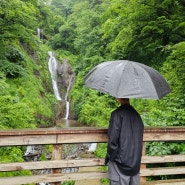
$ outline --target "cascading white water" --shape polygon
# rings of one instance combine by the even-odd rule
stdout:
[[[39,40],[42,40],[43,38],[43,29],[37,28],[37,36]]]
[[[34,154],[35,152],[34,146],[27,146],[27,148],[24,154],[24,156],[26,156],[30,154]]]
[[[66,113],[64,119],[68,119],[69,115],[69,103],[70,102],[66,101]]]
[[[89,152],[95,152],[95,151],[97,147],[97,143],[93,143],[89,145],[88,153]]]
[[[57,62],[54,56],[52,51],[49,51],[48,53],[50,57],[48,62],[48,66],[51,76],[53,88],[55,96],[57,100],[62,100],[62,99],[59,92],[57,82]]]
[[[44,0],[38,0],[38,5],[42,5],[44,3],[46,5],[51,5],[52,1],[53,0],[48,0],[44,2],[42,1]]]
[[[64,119],[68,119],[69,115],[69,104],[68,97],[70,88],[71,88],[73,76],[71,76],[69,82],[65,96],[66,106],[66,113]]]
[[[37,35],[40,40],[41,37],[41,32],[40,28],[37,28]]]

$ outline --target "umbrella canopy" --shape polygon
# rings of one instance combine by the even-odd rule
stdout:
[[[101,92],[109,94],[117,98],[143,98],[160,99],[169,93],[170,93],[170,88],[166,81],[159,72],[152,68],[143,64],[136,62],[125,60],[119,60],[115,61],[110,61],[101,63],[93,68],[85,77],[85,84],[86,86],[97,90]]]

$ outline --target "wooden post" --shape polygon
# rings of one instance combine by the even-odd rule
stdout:
[[[145,156],[146,152],[146,142],[143,142],[142,156]],[[146,177],[140,177],[140,182],[146,182]],[[142,169],[146,168],[146,164],[141,164],[141,169]]]
[[[62,158],[62,145],[59,145],[55,144],[54,146],[53,144],[52,155],[52,160],[61,160]],[[61,173],[61,168],[55,168],[57,169],[52,169],[52,173],[55,174]],[[61,182],[55,182],[53,183],[51,184],[53,185],[61,185]]]

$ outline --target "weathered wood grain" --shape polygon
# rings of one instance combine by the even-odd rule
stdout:
[[[96,158],[92,158],[90,159],[72,160],[58,160],[44,161],[40,161],[26,162],[14,163],[0,164],[0,170],[1,172],[6,171],[26,170],[30,170],[30,169],[34,170],[43,169],[62,168],[79,167],[98,166],[103,166],[104,164],[104,159]]]

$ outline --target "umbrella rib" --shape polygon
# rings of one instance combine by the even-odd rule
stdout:
[[[154,92],[155,90],[156,98],[159,99],[160,99],[158,95],[158,93],[155,87],[154,83],[153,83],[152,84]],[[153,81],[151,77],[148,72],[146,74],[150,79],[152,82],[154,82]],[[143,71],[143,67],[140,66],[140,63],[139,66]],[[152,70],[154,70],[153,67]],[[149,65],[148,67],[150,68]],[[145,69],[145,71],[146,71],[146,70]]]

